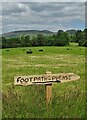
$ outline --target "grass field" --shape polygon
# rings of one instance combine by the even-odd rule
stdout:
[[[68,47],[46,47],[16,48],[12,48],[8,49],[11,51],[6,51],[6,49],[2,49],[2,78],[3,76],[2,87],[3,92],[2,96],[3,98],[2,103],[2,109],[3,107],[2,113],[2,117],[5,118],[84,118],[85,116],[85,49],[84,47],[72,46]],[[54,84],[52,86],[52,104],[48,106],[50,107],[46,110],[45,97],[45,85],[27,86],[14,86],[14,76],[25,75],[32,75],[43,74],[47,71],[51,71],[53,73],[57,73],[66,72],[64,73],[72,72],[80,76],[80,79],[76,81],[64,83],[60,83]],[[33,54],[26,54],[26,50],[27,50],[32,48]],[[38,49],[43,49],[44,51],[39,53]]]

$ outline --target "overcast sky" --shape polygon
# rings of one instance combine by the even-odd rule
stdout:
[[[85,2],[3,2],[2,5],[2,32],[4,33],[12,31],[21,30],[43,30],[58,31],[60,29],[64,30],[71,29],[84,29],[85,27]],[[1,24],[0,26],[1,28]]]

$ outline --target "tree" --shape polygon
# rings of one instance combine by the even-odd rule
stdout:
[[[25,39],[23,35],[19,37],[20,41],[21,47],[25,47],[26,45],[25,40],[24,42]]]
[[[87,47],[87,29],[84,29],[84,31],[80,33],[80,38],[78,42],[79,46],[82,46]]]
[[[32,46],[32,42],[29,35],[25,36],[24,39],[25,47],[31,47]]]
[[[69,45],[69,35],[65,32],[64,32],[61,30],[60,29],[57,33],[56,37],[55,35],[55,40],[54,41],[56,46],[62,46]]]
[[[77,30],[77,32],[75,34],[76,37],[74,38],[76,38],[75,41],[76,42],[78,43],[81,37],[82,30],[81,32],[81,30]]]
[[[61,37],[60,36],[64,31],[63,30],[59,30],[57,33],[57,37]]]
[[[48,46],[54,46],[55,44],[54,39],[55,41],[56,35],[52,35],[52,37],[50,34],[48,37],[47,35],[45,39],[46,43],[45,45]]]
[[[2,48],[6,48],[7,46],[7,41],[5,37],[2,37]]]
[[[41,35],[43,34],[38,34],[37,36],[37,40],[36,38],[38,45],[39,46],[44,46],[45,40],[45,36]]]
[[[76,36],[75,35],[71,35],[70,38],[70,42],[76,42]]]
[[[38,37],[34,36],[32,38],[32,46],[38,46],[37,38]]]

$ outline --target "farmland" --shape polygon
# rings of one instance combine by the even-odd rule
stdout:
[[[84,47],[80,47],[76,45],[70,45],[72,46],[60,47],[34,47],[8,48],[8,52],[7,49],[3,49],[2,52],[2,80],[3,78],[2,85],[2,91],[3,89],[2,98],[2,117],[5,118],[84,118],[85,116],[85,49]],[[74,73],[80,76],[80,79],[76,81],[64,83],[57,83],[52,85],[52,102],[50,106],[49,104],[49,109],[46,108],[45,99],[45,85],[25,86],[14,86],[14,76],[17,76],[22,75],[22,76],[43,74],[47,71],[50,71],[55,74],[64,72],[65,73]],[[27,54],[26,51],[30,49],[32,49],[33,53],[31,54]],[[43,49],[43,52],[39,52],[39,49]]]

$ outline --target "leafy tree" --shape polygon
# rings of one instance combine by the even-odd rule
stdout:
[[[32,42],[29,35],[25,36],[24,39],[25,47],[29,47],[32,46]]]
[[[47,38],[44,40],[46,40],[46,44],[44,45],[49,46],[54,46],[55,44],[54,40],[56,37],[56,35],[51,35],[53,36],[50,35],[45,37]]]
[[[43,34],[38,34],[36,40],[37,40],[38,46],[44,46],[45,44],[44,45],[45,41],[44,43],[45,39],[45,36],[41,35]]]
[[[55,45],[58,46],[62,46],[69,45],[69,35],[65,32],[64,32],[61,30],[60,29],[57,33],[57,34],[54,41],[55,41]]]
[[[77,32],[75,34],[76,37],[75,42],[77,42],[78,43],[81,38],[82,31],[81,30],[77,30]]]
[[[23,37],[23,35],[19,37],[21,45],[21,47],[25,47],[24,35]]]
[[[64,31],[63,30],[59,30],[57,33],[57,37],[60,37],[61,35]]]
[[[2,48],[8,47],[7,46],[7,41],[5,37],[2,37]]]
[[[69,37],[70,41],[71,42],[76,42],[76,36],[74,35],[72,35]]]
[[[32,46],[38,46],[37,38],[38,37],[34,36],[32,38]]]
[[[79,46],[82,46],[87,47],[87,29],[84,29],[84,31],[80,33],[80,38],[78,42]]]

